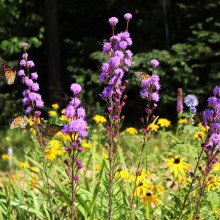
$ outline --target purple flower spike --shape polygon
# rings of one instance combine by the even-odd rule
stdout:
[[[111,26],[115,26],[118,22],[118,19],[115,17],[111,17],[111,19],[110,17],[108,21]]]

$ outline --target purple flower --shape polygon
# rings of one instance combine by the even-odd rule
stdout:
[[[25,52],[22,56],[23,59],[26,60],[28,59],[28,54]]]
[[[213,90],[214,97],[215,96],[218,98],[220,98],[220,87],[218,86],[216,86]]]
[[[70,118],[76,117],[75,116],[75,110],[74,106],[70,105],[69,105],[65,108],[65,111],[64,115]]]
[[[22,42],[21,45],[25,50],[28,45],[28,43],[24,42]]]
[[[25,73],[23,69],[22,69],[18,71],[18,76],[20,77],[25,76]]]
[[[109,63],[108,62],[104,62],[102,65],[101,70],[102,68],[102,72],[107,72],[109,69]]]
[[[210,139],[211,139],[214,144],[218,146],[219,144],[220,146],[220,134],[212,134]]]
[[[191,107],[189,108],[190,112],[190,113],[195,114],[197,110],[196,109],[195,107]]]
[[[128,21],[132,18],[132,14],[128,13],[127,12],[124,16],[124,19]]]
[[[81,104],[81,100],[79,98],[75,97],[73,98],[72,98],[69,104],[75,107],[76,108]]]
[[[38,75],[37,72],[33,72],[32,74],[31,72],[31,76],[32,80],[37,80],[38,79]]]
[[[128,44],[126,41],[122,41],[119,43],[119,47],[122,49],[126,49],[126,48]]]
[[[30,87],[34,84],[33,83],[32,79],[27,79],[25,82],[28,87]]]
[[[159,94],[157,92],[153,92],[151,95],[152,101],[157,102],[159,101]]]
[[[113,93],[113,91],[111,87],[107,86],[108,87],[105,87],[103,91],[100,95],[103,99],[109,98],[112,97]]]
[[[86,114],[85,111],[86,110],[82,107],[79,107],[77,110],[77,114],[78,118],[84,118]]]
[[[31,89],[35,92],[39,90],[39,84],[37,83],[33,83],[31,88],[33,88]]]
[[[117,56],[113,56],[115,57],[110,58],[110,60],[112,64],[113,67],[118,67],[120,64],[120,58]]]
[[[198,100],[196,96],[194,95],[187,95],[184,99],[184,104],[185,102],[186,106],[190,108],[190,107],[194,107],[198,106]]]
[[[159,66],[159,61],[155,59],[152,59],[150,62],[153,68],[155,68]]]
[[[77,95],[81,92],[82,88],[78,83],[73,83],[70,88],[70,90],[74,93],[72,94]]]
[[[108,21],[111,26],[115,26],[118,22],[118,19],[115,17],[111,17],[111,19],[110,17]]]
[[[28,60],[26,66],[27,64],[27,68],[31,68],[35,66],[34,62],[30,60],[29,62]]]
[[[20,62],[20,66],[23,67],[27,66],[26,65],[26,61],[25,60],[21,60]]]
[[[105,55],[109,53],[111,50],[111,43],[107,42],[108,43],[104,43],[103,46],[103,52]]]

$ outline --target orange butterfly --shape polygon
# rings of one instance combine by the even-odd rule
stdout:
[[[63,126],[52,124],[38,124],[38,126],[40,130],[41,132],[42,130],[42,133],[47,135],[47,136],[51,137],[53,136],[63,128]],[[33,127],[36,129],[36,128],[34,125]]]
[[[15,80],[16,74],[16,72],[11,68],[5,64],[3,63],[1,63],[1,66],[4,72],[5,76],[6,83],[9,85],[13,84]]]
[[[148,74],[140,71],[136,72],[135,71],[135,75],[142,81],[146,79],[151,78],[151,75]]]
[[[18,127],[23,128],[27,127],[25,126],[29,123],[29,119],[23,114],[21,114],[17,116],[10,121],[12,122],[9,122],[10,128],[13,129]]]

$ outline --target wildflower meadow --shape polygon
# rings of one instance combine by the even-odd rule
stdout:
[[[69,89],[70,95],[65,108],[60,108],[60,103],[55,103],[46,108],[46,103],[40,89],[40,74],[30,51],[29,42],[21,42],[21,55],[17,72],[6,65],[2,64],[7,84],[19,83],[22,88],[20,95],[24,112],[17,112],[16,116],[10,121],[6,134],[1,136],[1,141],[5,148],[5,152],[1,156],[1,163],[5,170],[1,172],[0,187],[0,219],[8,219],[31,220],[35,219],[62,220],[84,219],[89,220],[136,220],[193,220],[197,219],[210,220],[220,219],[220,164],[219,160],[220,146],[220,84],[213,85],[213,91],[206,91],[209,95],[206,106],[198,110],[199,100],[195,94],[186,94],[181,87],[176,92],[176,111],[178,116],[172,120],[156,114],[156,110],[160,108],[159,101],[162,95],[160,91],[163,86],[158,70],[160,66],[160,60],[153,58],[145,61],[148,69],[143,69],[135,73],[138,83],[139,92],[134,96],[143,102],[144,108],[134,110],[140,114],[138,126],[123,127],[123,122],[129,119],[122,114],[130,97],[126,95],[126,89],[129,84],[128,76],[132,67],[132,44],[132,34],[129,29],[129,23],[132,19],[132,13],[126,13],[123,18],[126,23],[124,30],[118,31],[118,18],[114,17],[109,18],[108,24],[112,34],[103,44],[102,50],[105,58],[100,68],[100,73],[97,77],[103,90],[99,92],[99,97],[104,109],[104,115],[94,112],[92,118],[88,119],[86,103],[82,102],[81,95],[84,89],[80,82],[69,82]],[[14,146],[19,144],[24,148],[24,154],[19,154]],[[47,116],[42,116],[45,111]]]

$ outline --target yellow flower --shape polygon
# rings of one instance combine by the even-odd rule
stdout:
[[[178,120],[178,124],[187,124],[188,122],[189,121],[185,118],[181,119]]]
[[[202,137],[203,139],[205,135],[204,131],[200,131],[202,130],[195,132],[193,136],[195,139],[199,139],[200,141],[199,135],[203,136]]]
[[[20,167],[27,168],[31,167],[30,166],[27,162],[19,162]]]
[[[171,123],[171,121],[168,121],[170,120],[164,118],[160,118],[157,123],[159,125],[161,126],[159,127],[170,127]]]
[[[2,154],[1,157],[3,160],[8,160],[12,157],[8,154]]]
[[[220,162],[217,162],[217,163],[213,165],[213,166],[212,172],[216,172],[214,171],[219,172],[220,170]]]
[[[92,147],[92,143],[87,142],[84,140],[81,141],[81,145],[83,148],[87,148],[88,149]]]
[[[104,152],[103,155],[106,159],[108,158],[108,154]]]
[[[64,154],[65,152],[65,151],[62,147],[62,143],[59,141],[55,139],[51,139],[53,140],[50,140],[48,144],[50,145],[50,147],[45,149],[46,158],[49,160],[53,160],[58,156],[60,156]]]
[[[71,141],[71,139],[69,135],[67,134],[63,134],[60,130],[59,132],[55,134],[55,138],[56,137],[64,141]]]
[[[220,177],[216,176],[215,177],[211,178],[213,177],[209,177],[209,179],[207,183],[208,186],[207,187],[208,191],[215,190],[216,187],[220,186]]]
[[[57,112],[52,110],[50,111],[48,111],[48,113],[50,117],[56,117],[57,116]]]
[[[152,123],[148,125],[147,130],[149,130],[157,132],[159,128],[160,127],[156,124]]]
[[[153,184],[152,186],[149,180],[145,183],[140,183],[136,186],[135,191],[135,195],[139,197],[139,198],[143,198],[146,194],[148,192],[153,190]]]
[[[156,206],[160,201],[159,197],[155,195],[150,192],[147,192],[143,198],[142,199],[144,203],[145,206],[148,204],[155,206]]]
[[[122,171],[117,171],[115,174],[115,178],[118,179],[116,178],[121,178],[123,180],[129,180],[130,175],[128,171],[124,170],[120,170]]]
[[[55,110],[56,110],[60,107],[59,106],[57,103],[53,103],[55,104],[52,104],[52,108]]]
[[[170,167],[170,173],[174,173],[174,176],[177,177],[184,177],[185,175],[185,171],[189,171],[189,164],[188,164],[182,161],[184,160],[179,158],[180,157],[177,157],[177,156],[174,158],[165,159],[166,163],[167,161],[167,166]]]
[[[64,115],[61,115],[59,118],[59,120],[63,121],[67,121],[68,122],[72,120]]]
[[[31,166],[28,168],[34,172],[38,172],[39,171],[37,167]]]
[[[127,127],[125,131],[126,132],[132,135],[137,134],[138,134],[138,132],[136,128],[131,127]]]
[[[107,122],[106,118],[100,115],[95,115],[93,118],[93,119],[97,124],[102,123],[103,123]]]
[[[155,193],[159,193],[159,194],[163,192],[164,192],[164,187],[159,185],[153,185],[153,190],[157,192]]]

